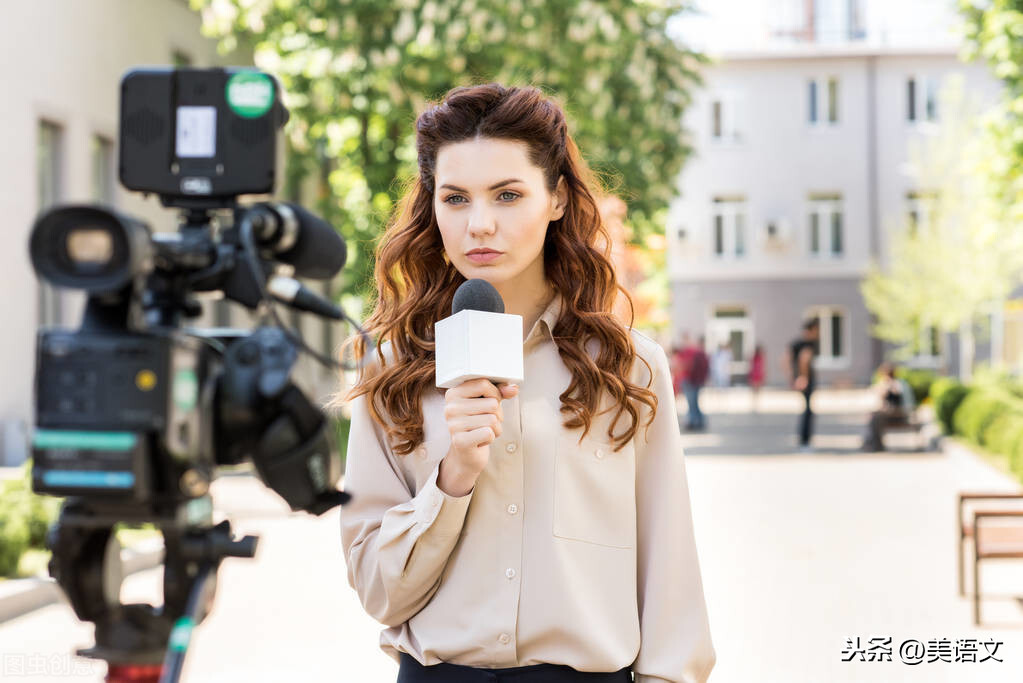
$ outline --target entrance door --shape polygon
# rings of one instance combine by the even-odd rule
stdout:
[[[722,344],[728,344],[732,354],[731,375],[745,377],[749,371],[749,361],[752,356],[755,344],[753,325],[752,321],[743,309],[723,309],[716,312],[715,317],[708,321],[706,335],[707,353],[711,354]]]

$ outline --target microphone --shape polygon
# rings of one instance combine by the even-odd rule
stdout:
[[[313,313],[321,317],[339,320],[344,320],[345,316],[341,310],[331,302],[308,289],[296,279],[284,276],[274,275],[267,281],[267,291],[276,299],[297,309]]]
[[[436,370],[436,387],[451,388],[471,379],[483,378],[490,379],[495,385],[503,382],[520,383],[524,380],[522,345],[522,316],[504,313],[503,299],[491,283],[481,279],[470,279],[458,287],[453,298],[452,315],[434,323]]]
[[[344,239],[330,224],[297,204],[280,202],[265,202],[257,204],[246,211],[245,218],[251,222],[256,239],[260,247],[272,251],[274,259],[293,266],[295,277],[314,279],[331,279],[345,266],[347,254]]]

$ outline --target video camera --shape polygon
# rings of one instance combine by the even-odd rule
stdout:
[[[121,80],[119,180],[126,188],[158,195],[163,206],[181,210],[178,231],[153,233],[146,223],[104,206],[63,205],[40,214],[30,236],[30,255],[36,272],[54,285],[87,291],[86,307],[78,330],[42,329],[37,334],[32,484],[34,492],[66,497],[46,541],[53,554],[49,567],[81,620],[96,622],[95,647],[77,653],[108,661],[108,680],[178,680],[191,628],[206,616],[223,557],[254,557],[257,537],[232,538],[228,520],[213,525],[210,486],[218,467],[251,460],[260,478],[295,510],[319,515],[348,500],[336,487],[341,472],[327,419],[289,379],[300,350],[333,368],[342,366],[310,349],[280,321],[273,301],[359,326],[334,305],[305,288],[296,278],[330,279],[345,266],[345,242],[330,225],[296,204],[264,202],[240,206],[238,196],[273,192],[278,134],[288,118],[277,79],[258,70],[238,68],[186,69],[153,68],[129,71]],[[119,546],[112,525],[154,523],[165,541],[164,606],[120,604]],[[186,328],[183,321],[202,315],[196,292],[216,292],[260,313],[260,324],[252,330]]]

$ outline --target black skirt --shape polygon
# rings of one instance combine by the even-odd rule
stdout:
[[[478,668],[446,663],[428,666],[423,666],[407,653],[400,653],[400,664],[397,683],[632,683],[631,667],[626,667],[616,672],[582,672],[565,665],[545,664],[499,669]]]

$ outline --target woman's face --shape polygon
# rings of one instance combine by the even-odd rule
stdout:
[[[496,286],[513,282],[528,287],[541,287],[544,280],[543,249],[548,223],[563,216],[565,201],[564,181],[560,178],[556,194],[548,193],[541,168],[529,161],[527,144],[517,141],[481,137],[442,146],[437,154],[435,182],[434,209],[445,250],[452,264],[466,279],[481,278]],[[476,249],[493,250],[496,254],[474,258],[469,252]]]

